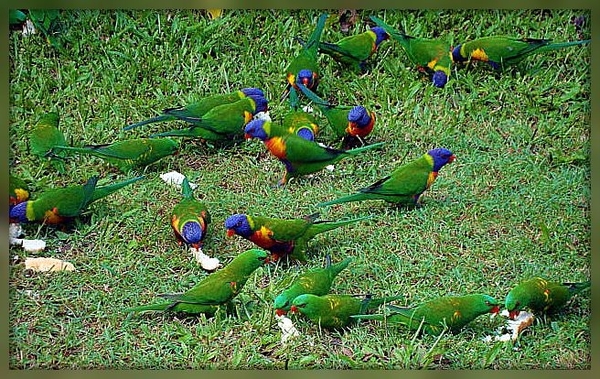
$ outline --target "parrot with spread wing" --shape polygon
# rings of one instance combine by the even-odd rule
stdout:
[[[392,305],[387,305],[385,314],[366,314],[349,316],[353,318],[385,321],[389,325],[403,325],[414,331],[420,330],[431,335],[440,335],[446,328],[452,332],[457,332],[478,317],[487,313],[498,314],[501,304],[491,296],[483,294],[472,294],[461,296],[447,296],[433,299],[413,307],[403,307]]]
[[[93,202],[107,196],[128,185],[141,180],[143,176],[132,178],[118,183],[97,187],[98,176],[93,176],[83,185],[76,185],[46,190],[33,200],[28,200],[20,203],[11,208],[9,213],[11,222],[17,222],[21,223],[32,222],[43,222],[47,224],[62,224],[78,216]]]
[[[365,217],[336,221],[317,221],[319,214],[314,214],[298,219],[285,219],[273,218],[243,214],[235,214],[228,217],[225,222],[225,227],[227,231],[227,236],[239,235],[271,253],[270,261],[276,261],[283,257],[288,257],[306,263],[306,254],[308,242],[317,235],[346,225],[369,219],[371,217]]]
[[[443,88],[446,84],[450,75],[452,62],[450,54],[450,44],[443,40],[439,40],[420,38],[407,35],[403,32],[394,29],[379,18],[375,16],[370,17],[377,25],[381,27],[402,46],[411,62],[416,65],[419,70],[426,73],[431,76],[431,79],[435,87]]]
[[[373,298],[369,295],[363,297],[359,297],[351,295],[337,294],[318,295],[310,294],[302,294],[293,299],[292,304],[290,309],[291,313],[299,313],[303,315],[319,326],[326,329],[338,329],[347,327],[358,321],[350,316],[364,314],[369,310],[377,307],[383,304],[403,298],[403,296],[394,296],[379,298]]]
[[[313,141],[306,140],[296,135],[288,133],[280,126],[264,120],[253,120],[246,125],[245,130],[245,136],[247,139],[256,138],[263,141],[269,152],[283,163],[285,167],[285,173],[283,178],[276,185],[281,186],[286,184],[290,178],[306,175],[319,171],[329,165],[331,165],[344,158],[354,156],[369,150],[378,148],[385,143],[382,142],[348,150],[340,150],[323,146]]]
[[[198,101],[182,107],[168,108],[164,109],[161,115],[136,123],[124,127],[123,130],[129,130],[152,123],[167,121],[179,120],[194,125],[209,111],[217,106],[236,102],[247,97],[253,98],[256,102],[265,96],[261,89],[252,87],[248,88],[244,88],[240,90],[228,93],[220,94],[215,94],[205,97]]]
[[[348,202],[370,200],[383,200],[387,202],[402,205],[416,205],[424,191],[431,187],[438,175],[439,170],[446,164],[454,161],[456,157],[450,150],[443,148],[436,148],[429,151],[419,158],[403,165],[397,168],[389,175],[381,179],[367,187],[359,189],[358,192],[353,194],[329,201],[317,204],[317,206],[326,206]]]
[[[211,317],[221,305],[229,305],[233,298],[239,294],[253,272],[266,263],[268,252],[258,249],[250,249],[238,255],[226,266],[210,274],[188,291],[180,294],[164,294],[158,295],[169,301],[125,309],[125,312],[160,311],[179,312],[191,315],[204,313]]]
[[[301,85],[300,88],[304,95],[316,105],[328,121],[328,123],[338,138],[346,140],[344,144],[349,144],[351,139],[358,139],[364,144],[363,138],[370,134],[373,129],[376,120],[376,116],[374,112],[367,110],[363,105],[351,106],[341,106],[343,105],[334,106],[320,97],[316,93]]]
[[[266,111],[268,108],[268,102],[266,98],[257,96],[256,100],[250,97],[246,97],[233,103],[218,105],[207,112],[190,127],[182,129],[177,129],[165,132],[153,134],[149,137],[190,137],[199,138],[208,141],[231,141],[237,138],[241,139],[244,133],[244,127],[257,113]]]
[[[548,51],[560,49],[567,47],[586,44],[592,40],[585,40],[554,43],[549,39],[519,38],[514,38],[503,36],[489,36],[475,39],[458,45],[452,49],[451,56],[454,63],[464,63],[473,60],[487,62],[494,70],[501,70],[507,66],[516,64],[531,55]]]
[[[377,50],[381,42],[389,39],[389,34],[381,27],[376,26],[365,32],[355,35],[345,37],[335,43],[319,42],[319,52],[329,55],[336,61],[349,66],[356,71],[364,71],[367,59],[371,57]]]
[[[319,16],[316,27],[298,55],[295,56],[286,69],[286,78],[287,84],[282,99],[286,97],[289,93],[298,90],[297,83],[302,83],[310,89],[315,90],[320,79],[320,68],[317,60],[319,44],[328,14],[324,13]]]
[[[553,313],[564,307],[567,302],[576,294],[591,286],[591,281],[572,283],[565,283],[550,281],[540,277],[534,277],[520,283],[510,290],[505,300],[505,308],[509,311],[509,316],[512,320],[519,314],[522,309],[528,308],[535,313]]]
[[[183,197],[177,205],[173,208],[171,216],[171,225],[175,235],[180,244],[184,243],[197,249],[200,248],[203,241],[206,236],[207,227],[211,220],[207,206],[202,202],[195,198],[191,187],[187,178],[185,176],[182,182],[182,193]]]
[[[164,157],[175,154],[179,148],[179,144],[174,140],[167,138],[138,138],[114,142],[113,144],[90,145],[82,147],[60,146],[54,146],[47,155],[53,155],[62,152],[89,155],[95,156],[104,160],[110,164],[117,166],[122,172],[127,172],[135,168],[143,168],[159,160]]]
[[[285,116],[282,122],[282,127],[292,134],[295,134],[309,141],[314,141],[315,137],[319,130],[318,124],[314,116],[307,112],[300,110],[290,110]]]
[[[22,179],[11,174],[9,174],[9,207],[13,208],[12,207],[29,199],[30,192],[28,184]]]
[[[41,116],[30,132],[29,139],[30,152],[34,155],[39,157],[45,160],[49,159],[51,164],[61,173],[65,171],[63,159],[65,154],[61,153],[50,156],[47,154],[56,146],[68,146],[64,135],[58,128],[60,118],[58,113],[54,112],[50,112]]]
[[[275,313],[280,316],[289,311],[293,300],[298,296],[303,294],[324,295],[328,294],[331,288],[333,282],[340,272],[348,266],[353,259],[349,257],[335,264],[331,264],[330,256],[327,256],[327,263],[325,267],[313,269],[300,274],[290,285],[275,298],[274,303]]]

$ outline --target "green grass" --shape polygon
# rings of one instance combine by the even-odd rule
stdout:
[[[564,311],[527,329],[515,349],[511,343],[484,343],[481,338],[493,332],[502,320],[482,316],[457,334],[417,337],[403,328],[386,328],[375,322],[363,322],[345,332],[326,332],[300,318],[293,318],[302,335],[291,345],[282,346],[272,306],[273,298],[300,269],[275,264],[259,269],[235,300],[237,315],[218,314],[212,319],[156,314],[129,317],[122,308],[156,301],[156,293],[185,291],[207,275],[176,241],[169,225],[169,213],[181,196],[177,189],[165,185],[157,175],[175,169],[200,185],[195,193],[209,205],[213,221],[203,251],[225,263],[252,244],[240,238],[227,239],[223,225],[226,216],[240,212],[286,218],[299,217],[320,210],[325,219],[371,214],[374,219],[319,235],[310,245],[312,254],[306,268],[320,266],[326,253],[336,261],[352,255],[355,262],[337,278],[332,293],[404,294],[406,306],[443,295],[485,292],[501,300],[518,281],[537,274],[566,282],[590,278],[590,48],[572,48],[534,56],[498,75],[483,65],[454,70],[445,89],[436,89],[411,66],[397,42],[382,43],[367,75],[348,73],[326,56],[320,58],[323,70],[320,93],[342,103],[363,103],[377,110],[378,120],[369,142],[387,141],[382,150],[339,162],[334,170],[295,180],[283,189],[272,188],[284,170],[259,141],[248,141],[226,148],[207,146],[198,141],[184,139],[180,155],[164,159],[144,170],[148,178],[96,203],[68,231],[36,225],[26,225],[27,238],[43,238],[48,243],[44,255],[68,260],[77,267],[76,273],[27,273],[17,261],[10,266],[10,329],[9,366],[14,369],[201,368],[535,369],[590,369],[590,292],[575,298]],[[45,188],[81,183],[95,173],[108,183],[126,176],[94,157],[79,157],[68,162],[65,175],[28,154],[27,133],[42,113],[57,110],[61,116],[60,128],[73,144],[108,143],[177,127],[177,123],[163,123],[123,133],[122,126],[156,115],[161,109],[194,101],[204,96],[251,86],[262,87],[270,100],[270,117],[280,121],[287,107],[278,101],[284,87],[284,69],[299,47],[293,36],[308,36],[320,11],[225,11],[223,18],[212,22],[203,11],[89,11],[62,12],[64,48],[60,52],[38,35],[25,38],[17,32],[10,33],[10,171],[31,183],[33,198]],[[570,17],[591,13],[571,10],[527,11],[380,11],[373,12],[394,26],[403,25],[410,34],[430,38],[446,37],[453,45],[465,39],[494,34],[551,38],[560,41],[578,38]],[[417,210],[397,209],[382,202],[349,203],[319,210],[315,205],[369,184],[431,148],[449,147],[459,159],[445,167]],[[331,42],[343,37],[336,23],[329,22],[322,38]],[[351,32],[363,31],[371,13],[363,10]],[[324,123],[318,140],[333,144],[333,134]],[[10,257],[29,255],[11,246]]]

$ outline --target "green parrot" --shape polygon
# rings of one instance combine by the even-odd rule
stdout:
[[[15,26],[19,26],[25,22],[27,18],[26,14],[20,10],[16,9],[9,9],[9,26],[11,27]]]
[[[457,332],[476,318],[487,313],[491,313],[498,314],[500,307],[500,303],[491,296],[483,294],[473,294],[461,296],[449,296],[437,298],[423,303],[414,307],[401,307],[393,305],[387,305],[385,314],[368,314],[352,316],[353,318],[385,321],[389,325],[403,325],[414,331],[420,330],[431,335],[438,335],[442,333],[446,327],[452,332]]]
[[[328,14],[322,13],[318,19],[316,27],[298,55],[295,56],[286,69],[286,80],[287,82],[286,89],[282,98],[285,98],[289,93],[298,90],[297,83],[302,83],[310,89],[315,90],[320,79],[320,68],[317,60],[319,44]]]
[[[247,139],[256,138],[263,142],[271,154],[280,160],[285,165],[285,172],[284,176],[277,184],[278,187],[286,184],[290,178],[311,174],[321,170],[327,166],[331,165],[344,158],[354,156],[369,150],[378,148],[385,143],[381,142],[358,148],[347,150],[340,150],[326,147],[315,142],[306,140],[296,135],[287,133],[282,127],[268,121],[256,119],[248,123],[245,128],[245,136]]]
[[[179,145],[176,141],[166,138],[138,138],[115,142],[111,144],[94,145],[90,145],[82,147],[60,146],[54,146],[47,155],[53,155],[57,152],[63,151],[69,153],[93,155],[100,158],[111,164],[116,165],[122,172],[127,172],[135,168],[143,168],[159,160],[164,157],[175,154],[178,151]]]
[[[592,40],[585,40],[555,43],[548,39],[518,38],[514,38],[503,36],[490,36],[475,39],[456,46],[451,53],[451,57],[454,63],[464,63],[468,61],[474,60],[486,62],[495,70],[501,70],[507,66],[516,64],[525,58],[531,55],[547,51],[559,49],[571,46],[586,44]]]
[[[50,158],[50,162],[59,172],[64,173],[65,169],[63,159],[66,153],[55,154],[49,158],[48,153],[56,146],[68,146],[64,135],[58,128],[60,118],[58,113],[54,112],[50,112],[42,115],[32,129],[29,138],[30,152],[34,155],[39,157],[45,160]]]
[[[375,23],[382,28],[400,44],[405,51],[410,61],[421,71],[431,75],[431,79],[434,85],[439,88],[443,88],[446,84],[450,75],[452,62],[450,51],[450,44],[443,40],[439,40],[420,38],[407,35],[403,32],[394,29],[376,16],[370,16]]]
[[[385,303],[397,300],[404,296],[393,296],[373,299],[369,294],[362,299],[356,296],[339,294],[329,294],[320,296],[312,294],[302,294],[293,299],[290,311],[293,313],[300,313],[308,318],[314,323],[326,329],[337,329],[347,327],[358,320],[350,316],[363,314],[369,310],[377,307]]]
[[[313,269],[300,274],[290,285],[275,298],[274,303],[274,307],[277,315],[283,315],[290,310],[292,301],[298,296],[303,294],[324,295],[328,294],[331,288],[334,279],[341,271],[347,267],[353,259],[349,257],[335,264],[331,264],[330,256],[327,256],[327,264],[325,267]]]
[[[36,199],[25,201],[16,205],[10,209],[10,221],[22,223],[31,222],[43,222],[47,224],[62,224],[80,215],[86,209],[88,205],[95,201],[105,197],[126,186],[142,179],[143,175],[120,182],[100,187],[97,187],[98,176],[93,176],[83,185],[76,185],[59,188],[55,188],[47,190],[39,195]]]
[[[228,217],[225,221],[225,227],[227,231],[227,236],[230,237],[236,234],[250,241],[271,253],[270,261],[275,261],[285,256],[302,262],[306,262],[307,243],[318,234],[335,229],[339,227],[369,219],[371,217],[363,217],[338,221],[316,221],[319,215],[318,213],[298,219],[286,219],[272,218],[242,214],[235,214]]]
[[[267,110],[267,100],[262,96],[258,102],[252,98],[247,97],[232,103],[219,105],[213,108],[206,113],[189,128],[177,129],[165,132],[153,134],[149,137],[193,137],[202,139],[208,141],[230,141],[243,136],[243,130],[245,125],[252,120],[254,115]]]
[[[376,26],[365,32],[355,35],[345,37],[334,43],[320,42],[319,47],[319,52],[329,55],[336,61],[349,66],[356,71],[364,71],[367,59],[371,57],[377,50],[381,42],[389,39],[389,34],[381,27]]]
[[[182,191],[183,197],[177,205],[173,208],[171,218],[171,225],[175,235],[180,244],[184,243],[198,249],[201,245],[206,235],[207,227],[211,220],[209,212],[205,204],[194,197],[192,189],[187,178],[184,178],[182,184]]]
[[[9,207],[16,205],[25,201],[29,199],[30,191],[27,183],[22,179],[11,174],[9,174]]]
[[[207,96],[196,102],[181,107],[167,108],[163,110],[161,115],[136,123],[124,127],[123,130],[130,130],[145,125],[158,122],[178,120],[187,122],[194,125],[210,110],[215,107],[220,105],[233,103],[247,97],[251,97],[256,101],[257,98],[264,98],[264,92],[260,89],[251,87],[228,93],[220,94],[215,94]]]
[[[374,200],[383,200],[387,202],[402,205],[414,205],[418,204],[421,194],[433,184],[438,175],[439,170],[446,164],[454,161],[456,157],[452,152],[444,148],[436,148],[429,151],[419,158],[403,165],[397,168],[389,175],[381,179],[367,187],[359,189],[358,192],[353,194],[329,201],[317,204],[319,207],[355,201]]]
[[[510,290],[505,300],[505,308],[509,311],[509,316],[512,320],[518,315],[523,308],[528,308],[535,313],[553,313],[560,309],[570,300],[572,296],[591,286],[591,281],[576,283],[565,283],[553,282],[540,277],[535,277],[522,282]]]
[[[300,84],[299,87],[304,94],[316,105],[328,121],[328,123],[338,138],[346,140],[345,144],[350,143],[352,139],[358,139],[364,144],[363,138],[370,134],[373,129],[376,120],[376,116],[374,112],[367,110],[363,105],[351,106],[344,106],[342,105],[334,106],[320,97],[314,92]]]
[[[295,134],[309,141],[314,141],[315,137],[319,130],[318,124],[314,116],[307,112],[300,110],[292,110],[286,114],[282,122],[282,127],[292,134]]]
[[[251,249],[237,255],[229,264],[206,277],[187,292],[179,294],[164,294],[158,295],[170,301],[125,309],[125,312],[160,311],[180,312],[192,315],[204,313],[210,316],[214,314],[220,305],[229,305],[232,299],[238,295],[253,272],[266,262],[268,255],[266,251],[258,249]]]

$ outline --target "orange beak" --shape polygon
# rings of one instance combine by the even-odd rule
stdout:
[[[286,314],[288,312],[282,309],[276,309],[275,312],[277,316],[282,316]]]
[[[512,311],[509,311],[509,317],[511,320],[515,320],[515,319],[519,314],[520,312],[521,311],[516,309]]]
[[[456,160],[456,156],[454,155],[452,155],[449,159],[449,163],[450,163]]]
[[[227,237],[232,237],[235,233],[236,232],[232,229],[227,229],[227,233],[226,231]]]
[[[299,312],[298,308],[294,305],[292,305],[290,309],[290,312],[293,313],[297,313]]]

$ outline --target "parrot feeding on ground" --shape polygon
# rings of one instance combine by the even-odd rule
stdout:
[[[328,294],[331,288],[333,281],[341,271],[347,267],[353,259],[349,257],[338,263],[332,264],[329,256],[327,256],[327,263],[325,267],[313,269],[300,274],[290,285],[275,298],[274,303],[274,307],[277,315],[282,315],[289,311],[293,300],[298,296],[302,294],[324,295]]]
[[[182,193],[183,197],[177,205],[173,208],[171,216],[171,225],[175,235],[180,244],[184,243],[197,249],[200,248],[203,241],[206,236],[207,227],[211,220],[208,209],[204,203],[195,198],[191,187],[187,178],[184,178],[182,184]]]
[[[373,299],[370,295],[362,298],[351,295],[329,294],[320,296],[311,294],[303,294],[298,296],[292,301],[292,305],[290,311],[293,313],[300,313],[308,318],[314,323],[325,329],[337,329],[346,327],[358,321],[350,316],[364,314],[369,310],[377,307],[385,303],[397,300],[404,296],[393,296]]]
[[[26,182],[22,179],[11,174],[9,174],[9,207],[16,205],[29,199],[29,188]]]
[[[251,87],[228,93],[220,94],[215,94],[207,96],[198,101],[182,107],[171,108],[167,108],[163,110],[161,115],[136,123],[124,127],[123,130],[130,130],[148,124],[165,121],[180,120],[194,125],[210,110],[215,107],[220,105],[234,103],[246,97],[251,97],[256,101],[260,98],[264,98],[264,92],[257,88]]]
[[[208,141],[230,141],[238,138],[242,138],[244,134],[244,127],[257,113],[267,111],[268,107],[268,101],[263,97],[257,97],[256,100],[250,97],[246,97],[233,103],[219,105],[213,108],[206,113],[189,128],[177,129],[165,132],[152,134],[150,137],[193,137],[202,139]]]
[[[159,160],[164,157],[175,154],[179,148],[179,144],[174,140],[167,138],[138,138],[114,142],[113,144],[90,145],[82,147],[60,146],[54,146],[48,154],[50,156],[62,151],[69,153],[84,154],[95,156],[104,160],[110,164],[117,166],[122,172],[127,172],[135,168],[143,168]]]
[[[370,17],[377,25],[381,27],[402,46],[411,62],[417,66],[419,70],[430,75],[433,83],[436,87],[443,88],[446,84],[450,75],[452,60],[450,56],[450,44],[443,40],[439,40],[420,38],[407,35],[403,32],[398,31],[388,25],[382,20],[375,16]]]
[[[76,185],[46,190],[33,200],[28,200],[18,204],[10,209],[10,218],[11,222],[43,222],[47,224],[60,224],[78,216],[85,210],[88,205],[97,200],[107,196],[118,190],[143,178],[143,176],[137,177],[113,184],[97,187],[98,176],[93,176],[83,185]]]
[[[591,281],[576,283],[563,283],[550,281],[540,277],[536,277],[523,281],[510,290],[505,300],[505,308],[509,311],[509,316],[512,320],[519,314],[522,309],[528,308],[535,313],[553,313],[560,309],[570,300],[572,296],[591,286]]]
[[[318,234],[335,229],[342,226],[369,219],[371,217],[363,217],[338,221],[315,221],[320,214],[314,214],[298,219],[286,219],[272,218],[242,214],[235,214],[228,217],[224,223],[229,237],[236,234],[250,241],[271,253],[270,261],[276,261],[282,257],[288,257],[305,263],[306,257],[307,243]]]
[[[287,133],[282,127],[265,120],[253,120],[245,127],[245,136],[247,139],[256,138],[263,141],[270,153],[282,162],[285,167],[285,173],[283,178],[278,182],[278,186],[285,185],[290,178],[311,174],[316,172],[346,157],[355,156],[368,150],[378,148],[385,143],[382,142],[348,150],[341,150],[325,147],[313,141],[306,140],[296,135]]]
[[[457,332],[476,318],[484,314],[489,313],[497,314],[501,304],[491,296],[483,294],[473,294],[462,296],[450,296],[442,297],[430,300],[414,307],[401,307],[393,305],[387,305],[385,314],[359,315],[351,317],[362,319],[367,319],[384,321],[389,325],[403,325],[414,331],[419,330],[432,335],[438,335],[444,331],[446,326],[451,332]]]
[[[435,180],[440,169],[445,165],[455,160],[455,155],[449,150],[442,148],[437,148],[429,151],[419,158],[403,165],[397,168],[389,175],[381,179],[369,186],[358,190],[357,193],[329,201],[317,204],[317,206],[325,206],[347,202],[369,200],[383,200],[390,203],[416,205],[419,201],[421,194],[431,186]]]
[[[501,70],[507,66],[516,64],[525,58],[531,55],[547,51],[559,49],[571,46],[586,44],[591,40],[572,41],[568,42],[554,43],[549,39],[515,38],[500,36],[490,36],[475,39],[458,45],[452,49],[451,56],[454,63],[464,63],[471,60],[487,62],[494,70]]]
[[[283,98],[284,98],[290,93],[288,92],[297,90],[297,83],[300,82],[310,89],[315,90],[320,79],[320,68],[317,60],[319,44],[320,40],[328,15],[324,13],[319,16],[316,26],[309,39],[304,45],[301,51],[295,56],[286,69],[286,79],[287,83]]]
[[[168,299],[168,302],[147,305],[125,309],[125,312],[160,311],[180,312],[192,315],[204,313],[208,316],[214,315],[220,305],[229,305],[233,298],[238,295],[253,272],[264,264],[268,257],[268,252],[258,249],[251,249],[239,254],[226,266],[207,276],[192,288],[184,293],[178,294],[162,294],[158,296]]]
[[[292,110],[286,114],[282,122],[282,126],[291,134],[295,134],[309,141],[314,141],[315,137],[319,130],[316,119],[311,114],[301,110]]]
[[[374,27],[365,32],[351,36],[347,36],[334,43],[319,42],[319,52],[329,55],[335,60],[343,64],[348,65],[355,71],[364,71],[367,59],[371,57],[377,50],[380,43],[389,38],[389,34],[381,27]]]

